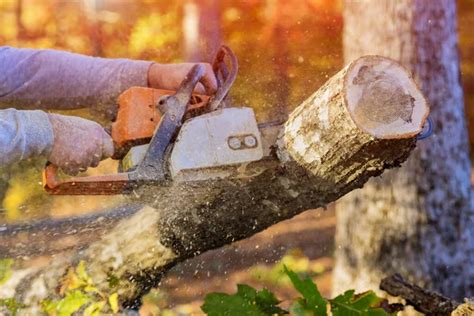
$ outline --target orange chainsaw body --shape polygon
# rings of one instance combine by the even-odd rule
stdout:
[[[156,126],[160,121],[162,113],[156,106],[160,98],[169,95],[173,95],[176,91],[139,87],[132,87],[122,93],[118,99],[118,110],[116,118],[112,125],[112,130],[111,135],[118,149],[122,148],[127,149],[132,146],[147,143],[151,138],[155,130]],[[203,110],[210,97],[205,95],[193,94],[187,112],[192,115],[197,111]]]
[[[131,87],[120,95],[118,99],[118,109],[115,121],[112,124],[111,135],[114,142],[115,150],[113,159],[122,159],[131,147],[142,144],[148,143],[152,137],[157,126],[162,118],[162,114],[156,105],[162,97],[174,95],[177,91],[139,87]],[[127,192],[127,188],[132,187],[126,173],[107,175],[83,177],[75,177],[63,182],[58,177],[58,168],[53,165],[48,165],[43,174],[43,181],[45,189],[51,194],[70,195],[94,194],[99,195],[117,194]],[[198,115],[205,110],[211,96],[197,94],[193,94],[188,105],[186,116],[191,117]]]

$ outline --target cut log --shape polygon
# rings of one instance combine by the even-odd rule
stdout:
[[[382,177],[369,181],[362,190],[358,190],[339,200],[335,205],[337,216],[335,262],[333,273],[333,294],[341,292],[349,287],[359,291],[376,288],[385,275],[400,272],[409,280],[427,288],[460,300],[466,295],[474,295],[474,221],[470,178],[471,165],[464,109],[463,91],[460,78],[459,55],[457,33],[457,1],[394,0],[345,0],[344,5],[344,60],[348,63],[362,55],[373,54],[391,57],[409,69],[416,79],[429,103],[433,136],[419,143],[402,168],[384,173]]]
[[[428,113],[426,100],[415,85],[409,83],[413,80],[406,70],[393,61],[383,57],[373,56],[374,57],[360,59],[352,64],[346,77],[347,96],[347,106],[355,122],[360,129],[380,138],[391,138],[411,136],[419,133]]]
[[[141,296],[158,284],[161,275],[177,263],[206,251],[250,236],[276,223],[294,216],[306,210],[324,206],[353,190],[362,187],[370,177],[380,175],[385,169],[398,166],[407,159],[416,142],[416,134],[420,131],[428,112],[428,106],[409,74],[393,61],[378,56],[369,56],[358,59],[338,73],[290,114],[288,121],[282,126],[262,129],[266,155],[262,160],[241,166],[230,177],[212,180],[175,183],[168,187],[145,187],[142,192],[149,205],[128,218],[124,219],[96,242],[67,261],[57,262],[43,271],[31,271],[11,280],[0,289],[0,296],[13,295],[28,305],[33,305],[48,296],[55,297],[59,281],[69,267],[85,259],[89,273],[99,288],[105,292],[109,290],[108,279],[112,275],[120,281],[115,289],[123,306],[131,307],[139,305]],[[372,115],[372,106],[381,114]],[[379,93],[383,102],[377,103]]]

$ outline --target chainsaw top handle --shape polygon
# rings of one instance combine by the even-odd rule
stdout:
[[[215,59],[213,63],[213,70],[215,74],[217,81],[218,88],[215,94],[211,98],[208,105],[208,110],[211,111],[224,107],[224,101],[237,76],[238,70],[238,61],[236,56],[230,48],[226,45],[222,45],[216,55]],[[230,70],[226,63],[226,57],[229,57],[229,62]]]

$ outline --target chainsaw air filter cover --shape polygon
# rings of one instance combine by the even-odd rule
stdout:
[[[226,176],[233,169],[228,167],[259,160],[263,157],[262,141],[253,110],[245,107],[241,108],[232,107],[218,110],[187,120],[181,128],[171,153],[170,162],[171,175],[174,180],[203,180],[221,175]],[[208,168],[215,168],[214,173]]]

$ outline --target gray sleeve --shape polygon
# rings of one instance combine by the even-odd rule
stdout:
[[[4,167],[16,161],[36,156],[47,156],[51,151],[54,138],[53,129],[46,113],[41,111],[30,111],[26,110],[22,111],[13,109],[8,109],[4,110],[0,110],[0,167]]]
[[[147,73],[152,62],[130,60],[126,59],[109,59],[86,56],[62,51],[50,50],[19,49],[5,46],[0,48],[0,107],[11,107],[27,109],[74,109],[87,107],[97,111],[106,110],[115,105],[116,99],[120,93],[132,86],[147,86]]]

